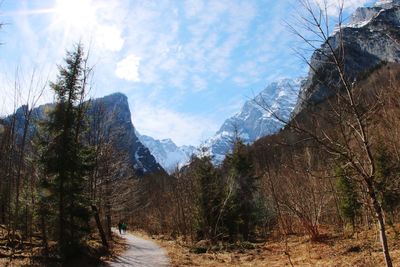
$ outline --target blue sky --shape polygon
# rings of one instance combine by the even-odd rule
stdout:
[[[305,75],[307,68],[292,50],[303,45],[285,26],[285,21],[291,21],[299,12],[299,0],[187,0],[29,0],[4,0],[0,8],[1,19],[5,24],[0,33],[1,49],[0,68],[0,113],[12,112],[12,104],[14,81],[19,80],[22,91],[28,88],[34,71],[34,87],[44,86],[47,80],[53,80],[57,72],[56,65],[62,63],[66,49],[71,49],[73,44],[81,40],[86,47],[90,47],[90,60],[94,67],[91,96],[98,97],[119,91],[128,95],[134,125],[139,132],[159,139],[170,138],[179,145],[188,144],[196,145],[216,132],[224,120],[238,111],[243,102],[252,97],[276,79],[287,77],[297,77]],[[344,0],[347,12],[372,1],[364,0]],[[51,101],[51,93],[47,90],[40,103]],[[334,0],[328,0],[332,17],[335,15]],[[28,95],[21,93],[20,102],[24,102]]]

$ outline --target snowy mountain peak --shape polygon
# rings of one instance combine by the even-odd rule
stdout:
[[[355,28],[360,28],[365,26],[366,25],[379,15],[383,10],[392,8],[396,6],[400,6],[400,0],[380,0],[376,2],[374,6],[370,7],[361,7],[357,8],[355,12],[353,13],[349,22],[346,26],[346,27]]]
[[[176,167],[180,168],[190,161],[191,155],[200,153],[199,151],[207,150],[206,154],[213,156],[213,160],[217,164],[221,163],[232,146],[232,141],[236,133],[241,137],[244,142],[249,144],[264,136],[278,132],[285,125],[276,117],[285,121],[289,119],[291,113],[296,103],[299,90],[303,79],[298,79],[281,79],[276,82],[272,83],[252,99],[245,102],[240,111],[230,118],[225,121],[217,133],[209,139],[198,149],[192,146],[178,146],[170,139],[157,140],[149,136],[141,135],[136,131],[136,134],[141,142],[148,148],[157,161],[164,169],[170,173],[174,171]]]
[[[393,6],[400,5],[400,0],[378,0],[375,4],[376,7],[388,8],[392,8]]]
[[[366,25],[374,18],[379,14],[381,8],[375,7],[363,7],[356,9],[356,10],[352,15],[350,21],[346,26],[346,27],[355,28],[360,28]]]
[[[342,49],[338,47],[343,43],[346,53],[343,64],[346,65],[346,76],[347,80],[357,80],[384,62],[388,63],[400,61],[400,55],[397,41],[400,35],[400,0],[385,1],[381,0],[371,7],[363,7],[359,8],[355,11],[349,24],[344,27],[341,32],[335,31],[319,48],[315,50],[309,61],[310,69],[307,78],[302,86],[300,95],[294,113],[298,113],[307,106],[313,103],[317,103],[335,94],[335,88],[340,81],[338,72],[332,68],[332,63],[329,58],[333,50]]]
[[[208,148],[209,154],[213,156],[215,164],[221,163],[225,156],[230,150],[232,146],[232,141],[236,133],[246,143],[251,143],[264,136],[276,133],[284,126],[280,119],[285,121],[289,119],[291,113],[296,103],[299,90],[303,79],[298,79],[282,79],[269,85],[265,89],[252,99],[245,102],[243,106],[239,112],[225,121],[217,133],[203,144],[203,147]]]
[[[173,148],[176,148],[177,147],[175,143],[170,139],[164,139],[160,140],[161,143],[167,146],[169,146]]]
[[[192,146],[184,146],[178,147],[171,139],[167,139],[157,140],[149,136],[141,135],[136,131],[136,134],[141,142],[148,148],[157,161],[166,171],[170,173],[174,171],[177,166],[179,168],[185,165],[189,161],[191,157],[195,152],[196,148]]]

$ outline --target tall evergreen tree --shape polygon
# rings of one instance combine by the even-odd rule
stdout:
[[[54,215],[48,219],[56,223],[57,227],[51,231],[58,242],[61,256],[65,257],[79,250],[82,238],[88,234],[89,208],[88,196],[85,192],[86,181],[90,167],[90,149],[79,140],[84,128],[84,121],[82,109],[82,103],[85,93],[87,70],[85,66],[85,60],[82,46],[78,44],[72,52],[68,52],[65,61],[65,66],[59,66],[59,74],[56,82],[49,85],[55,94],[56,103],[49,115],[49,120],[44,123],[43,128],[47,135],[44,139],[47,143],[42,147],[41,161],[43,168],[42,189],[41,200],[44,211]]]
[[[340,212],[345,219],[350,221],[352,225],[353,231],[355,230],[355,220],[361,208],[361,204],[358,200],[358,195],[355,186],[354,181],[348,177],[348,176],[342,168],[338,168],[336,171],[337,183],[336,182],[337,189],[339,193],[339,208]]]
[[[221,207],[223,190],[222,179],[217,169],[213,165],[210,157],[206,156],[201,158],[196,158],[194,162],[196,179],[199,187],[199,195],[198,204],[200,213],[199,228],[199,238],[207,238],[214,240],[219,233],[218,228],[218,218],[220,215],[220,211]]]
[[[229,170],[229,175],[234,178],[235,186],[235,193],[232,202],[232,206],[228,215],[229,219],[231,225],[228,226],[230,235],[238,233],[241,234],[244,240],[249,240],[250,234],[254,227],[254,223],[256,219],[257,212],[256,207],[257,206],[255,197],[257,190],[257,178],[254,173],[252,162],[248,148],[239,138],[235,142],[232,154],[227,156],[225,162],[228,166]]]
[[[378,143],[376,155],[376,159],[375,163],[376,169],[376,184],[378,189],[379,195],[379,199],[385,212],[389,213],[391,215],[388,219],[388,223],[392,225],[394,218],[394,211],[400,207],[400,183],[399,176],[400,170],[399,165],[396,160],[393,159],[393,156],[388,153],[386,148],[384,144]]]

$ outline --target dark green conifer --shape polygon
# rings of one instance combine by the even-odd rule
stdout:
[[[49,119],[43,124],[42,131],[46,136],[41,138],[47,142],[42,144],[41,155],[42,170],[41,195],[42,212],[48,212],[47,221],[48,231],[58,243],[61,256],[66,257],[79,250],[82,239],[87,236],[89,229],[88,225],[90,213],[88,196],[85,192],[86,180],[91,167],[91,149],[80,140],[84,129],[84,122],[82,100],[85,94],[86,73],[83,49],[80,43],[72,52],[68,52],[65,61],[65,66],[59,66],[59,73],[56,82],[49,85],[54,92],[56,103],[49,115]]]
[[[249,240],[250,234],[253,230],[257,215],[257,211],[256,209],[257,205],[255,196],[257,192],[257,177],[255,176],[252,164],[251,156],[246,145],[239,139],[235,142],[232,154],[228,155],[225,161],[229,170],[229,174],[233,179],[235,183],[235,190],[231,208],[230,209],[228,215],[230,222],[228,226],[230,235],[234,235],[237,233],[241,234],[244,240]]]
[[[352,225],[353,231],[355,230],[355,220],[361,208],[361,204],[358,200],[358,194],[353,180],[349,178],[345,171],[341,167],[336,170],[337,183],[336,183],[339,196],[339,208],[342,215],[346,220],[349,220]]]
[[[388,221],[389,224],[393,224],[394,218],[394,213],[396,209],[400,206],[400,202],[399,181],[397,177],[399,176],[400,170],[397,163],[389,153],[387,153],[387,150],[383,144],[379,142],[378,146],[375,164],[376,172],[376,184],[379,194],[379,200],[381,201],[384,211],[390,214]]]
[[[200,213],[199,228],[199,238],[210,238],[213,242],[219,233],[218,229],[218,218],[221,216],[220,211],[223,199],[223,190],[222,179],[217,169],[213,165],[210,157],[207,156],[195,159],[196,177],[199,186],[200,192],[198,201]]]

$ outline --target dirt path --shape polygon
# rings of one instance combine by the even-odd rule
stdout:
[[[126,242],[128,246],[127,250],[121,255],[114,259],[108,266],[113,267],[126,267],[130,266],[141,267],[164,267],[169,266],[169,261],[166,254],[164,250],[156,244],[152,242],[135,236],[131,234],[127,233],[127,234],[121,236],[126,239]]]

